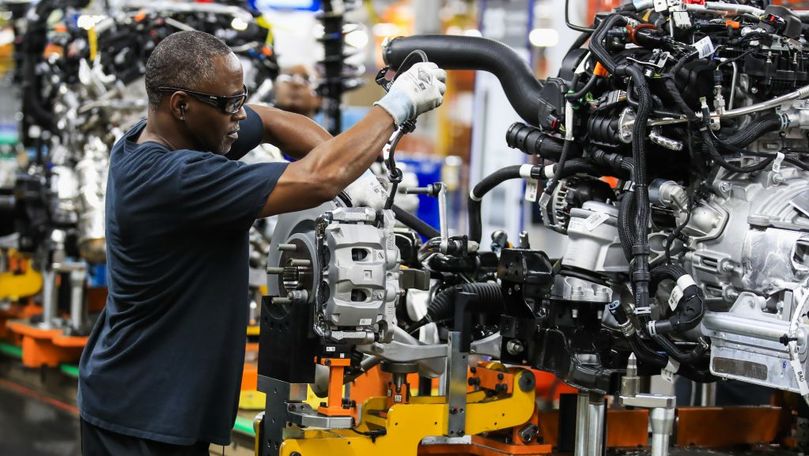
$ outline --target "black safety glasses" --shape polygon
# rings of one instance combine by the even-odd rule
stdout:
[[[170,92],[183,91],[196,99],[219,109],[225,113],[230,115],[235,114],[242,108],[248,97],[248,90],[244,85],[242,94],[230,96],[218,96],[189,90],[184,88],[174,87],[159,87],[157,91],[164,92]]]

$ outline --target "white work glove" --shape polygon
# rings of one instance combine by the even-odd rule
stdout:
[[[414,119],[419,115],[435,108],[442,103],[446,87],[446,72],[431,62],[421,62],[415,64],[394,81],[388,93],[381,99],[373,104],[381,107],[392,116],[397,126],[410,119]]]
[[[351,199],[352,206],[357,207],[370,207],[374,209],[382,209],[387,199],[387,191],[382,185],[374,174],[370,170],[366,170],[360,177],[344,189],[344,193]]]

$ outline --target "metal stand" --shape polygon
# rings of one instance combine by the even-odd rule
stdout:
[[[651,456],[668,456],[670,434],[672,433],[675,416],[675,410],[672,403],[671,407],[660,407],[652,408],[649,414],[652,431]]]
[[[606,407],[604,395],[596,392],[580,392],[578,396],[577,409],[577,416],[575,448],[574,452],[575,456],[599,456],[605,454],[604,438],[606,427]]]
[[[635,355],[631,354],[628,361],[626,375],[622,378],[621,393],[619,397],[622,405],[627,406],[646,408],[650,409],[649,418],[652,430],[651,456],[668,456],[670,438],[675,418],[676,397],[672,396],[643,393],[639,393],[640,377],[637,376],[637,367]]]

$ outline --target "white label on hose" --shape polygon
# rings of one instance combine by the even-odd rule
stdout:
[[[655,12],[660,12],[667,11],[668,9],[668,4],[666,0],[654,0],[653,3]]]
[[[676,309],[678,304],[684,293],[678,284],[672,290],[668,300],[668,304],[672,311]]]
[[[674,376],[679,369],[680,363],[673,359],[669,358],[668,362],[664,369],[660,372],[663,379],[669,383],[673,383],[674,379]]]
[[[525,178],[530,178],[531,176],[531,172],[534,167],[534,165],[530,164],[523,164],[522,166],[521,164],[519,171],[520,177]]]
[[[780,173],[781,169],[781,164],[783,163],[785,156],[782,152],[778,152],[775,158],[772,163],[772,171],[775,173]]]
[[[605,213],[601,212],[596,212],[587,217],[584,222],[584,225],[587,231],[592,231],[603,223],[609,219],[609,215]]]
[[[526,179],[525,199],[526,201],[535,202],[537,199],[539,185],[539,181],[537,179],[530,178]]]
[[[547,179],[552,179],[555,173],[555,165],[546,165],[544,168],[544,174]]]
[[[687,289],[689,286],[696,285],[696,283],[690,274],[685,274],[678,278],[676,283],[678,287],[682,289],[683,290]]]
[[[693,44],[693,45],[697,50],[699,54],[699,58],[704,58],[711,55],[715,52],[715,48],[709,36],[707,36],[702,39]]]

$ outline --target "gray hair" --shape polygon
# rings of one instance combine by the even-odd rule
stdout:
[[[230,53],[231,49],[222,41],[210,34],[198,31],[182,31],[171,34],[156,46],[147,61],[145,75],[145,82],[149,103],[153,107],[159,106],[163,94],[157,88],[164,87],[176,87],[194,90],[200,83],[215,78],[215,72],[210,61],[217,56]]]

